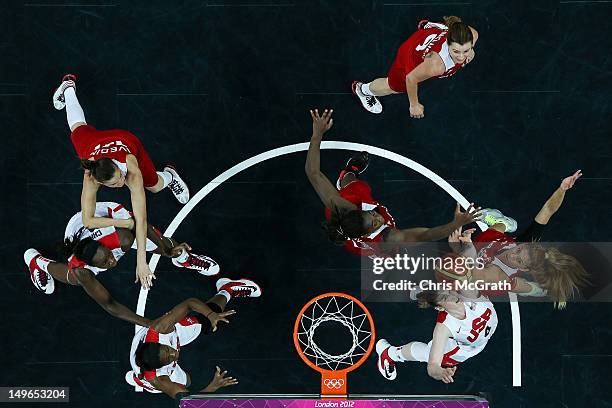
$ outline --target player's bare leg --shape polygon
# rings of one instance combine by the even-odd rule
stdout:
[[[359,99],[365,109],[372,113],[378,114],[382,112],[382,105],[377,97],[385,96],[397,93],[391,89],[388,83],[388,79],[386,78],[378,78],[368,83],[363,83],[358,81],[354,81],[352,87],[353,92]]]
[[[362,90],[368,90],[375,96],[386,96],[392,94],[396,94],[399,93],[391,89],[388,83],[388,78],[386,77],[384,78],[378,78],[374,80],[369,83],[362,86]]]
[[[70,130],[73,131],[80,126],[87,124],[85,118],[83,110],[76,96],[76,76],[71,74],[65,74],[60,85],[55,91],[53,95],[53,101],[54,107],[58,110],[66,109],[67,120]]]

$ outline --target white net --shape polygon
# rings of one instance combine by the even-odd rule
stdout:
[[[307,357],[317,366],[324,369],[336,371],[348,368],[354,365],[368,352],[368,348],[372,335],[372,328],[366,312],[350,298],[339,295],[330,295],[316,300],[306,309],[300,318],[297,338],[303,354]],[[321,324],[334,322],[343,326],[348,330],[352,338],[352,344],[347,351],[340,354],[332,354],[322,350],[315,341],[315,334]]]

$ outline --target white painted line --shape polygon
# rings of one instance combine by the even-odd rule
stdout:
[[[280,156],[308,150],[309,142],[305,142],[281,147],[264,152],[238,163],[215,178],[197,192],[179,212],[164,232],[165,236],[171,237],[194,207],[211,192],[233,176],[257,164]],[[411,169],[432,181],[446,192],[465,209],[471,204],[457,190],[431,170],[412,160],[388,150],[364,144],[338,141],[323,141],[320,149],[332,149],[356,151],[366,151],[370,154],[388,159]],[[510,298],[513,333],[513,386],[521,386],[521,351],[520,314],[516,296]],[[145,309],[148,291],[141,289],[138,300],[136,313],[143,316]],[[160,256],[155,253],[151,259],[149,265],[151,271],[155,272]],[[479,228],[486,230],[486,224],[478,222]],[[135,332],[140,328],[136,325]],[[137,391],[141,387],[136,387]]]

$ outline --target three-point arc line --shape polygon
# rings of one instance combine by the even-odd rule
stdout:
[[[310,143],[305,142],[276,148],[259,154],[243,161],[226,170],[200,189],[178,213],[164,232],[164,236],[172,236],[183,221],[201,200],[224,182],[242,171],[267,160],[289,154],[307,151]],[[409,168],[427,178],[433,182],[447,193],[465,209],[471,204],[453,187],[447,182],[429,169],[414,161],[391,151],[384,149],[364,144],[338,141],[323,141],[320,149],[332,149],[356,151],[366,151],[370,154],[388,159]],[[516,295],[509,293],[512,324],[512,370],[513,386],[521,386],[521,338],[520,313]],[[148,291],[141,289],[139,295],[136,313],[140,315],[144,315]],[[161,255],[154,254],[149,263],[150,270],[154,273]],[[486,229],[486,225],[482,223],[477,223],[482,230]],[[142,391],[142,387],[136,387],[136,391]],[[140,327],[136,325],[136,332]]]

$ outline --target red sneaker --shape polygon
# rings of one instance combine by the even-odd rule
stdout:
[[[189,253],[188,259],[184,262],[180,262],[173,258],[172,262],[175,266],[190,269],[195,270],[199,273],[206,276],[213,276],[218,274],[220,270],[220,266],[212,259],[206,256]]]
[[[46,294],[52,294],[54,291],[54,278],[47,272],[46,272],[38,265],[37,260],[42,258],[41,254],[36,250],[31,248],[24,252],[24,260],[29,269],[31,280],[35,287]]]
[[[382,376],[388,380],[393,380],[397,377],[396,362],[389,357],[388,352],[391,346],[386,339],[380,339],[376,344],[376,351],[378,355],[377,364],[378,369]]]
[[[245,279],[231,280],[227,278],[220,278],[216,283],[217,291],[225,290],[233,297],[260,297],[262,292],[260,287],[253,280]]]

